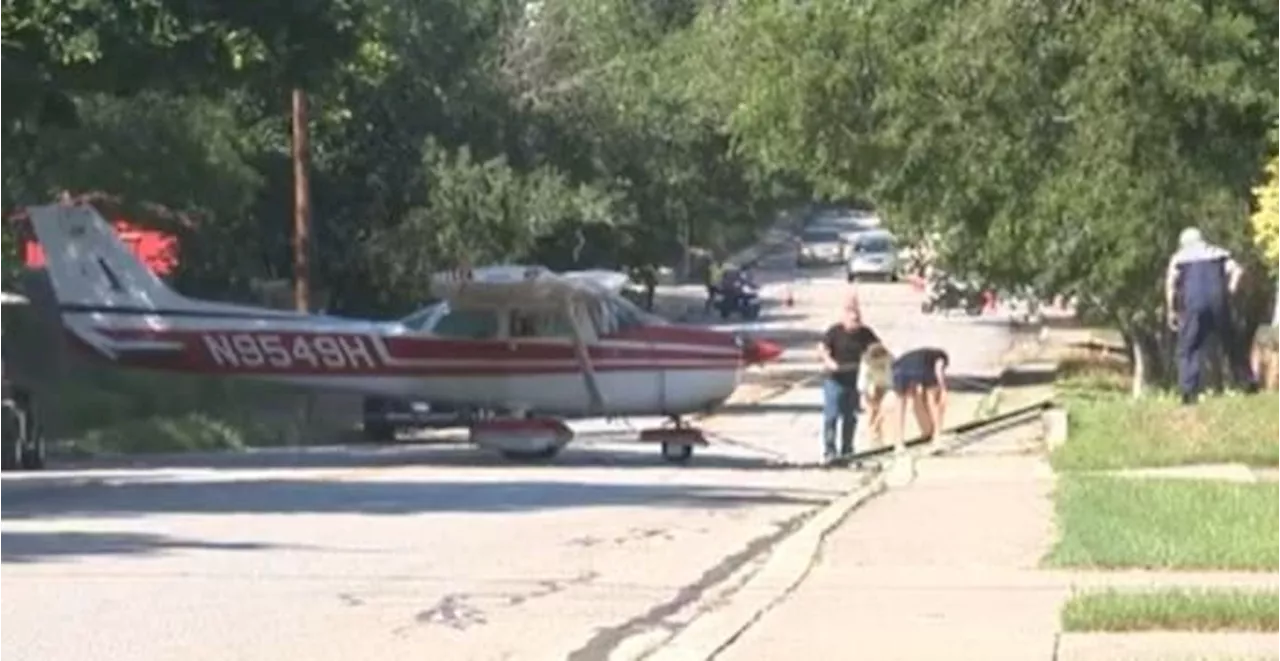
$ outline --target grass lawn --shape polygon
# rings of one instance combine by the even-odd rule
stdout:
[[[1222,396],[1206,395],[1196,407],[1183,407],[1174,397],[1154,395],[1136,401],[1127,396],[1127,364],[1121,358],[1094,355],[1064,359],[1061,365],[1058,389],[1068,407],[1070,439],[1051,454],[1051,462],[1057,471],[1114,469],[1212,463],[1243,463],[1253,466],[1275,466],[1280,460],[1280,407],[1274,393],[1264,392],[1254,396],[1232,395]]]
[[[1051,457],[1052,466],[1059,471],[1112,469],[1209,463],[1243,463],[1253,466],[1275,466],[1280,459],[1278,403],[1274,394],[1262,393],[1254,396],[1206,397],[1195,407],[1186,407],[1169,397],[1153,397],[1135,401],[1127,398],[1067,399],[1070,430],[1069,440],[1054,451]]]
[[[1171,588],[1147,592],[1109,590],[1076,594],[1065,605],[1061,614],[1062,629],[1069,632],[1184,631],[1252,631],[1273,632],[1280,629],[1280,595],[1273,591],[1221,590],[1193,590]]]
[[[1280,486],[1275,483],[1240,484],[1205,481],[1146,479],[1073,475],[1061,476],[1054,499],[1059,539],[1045,560],[1047,565],[1060,567],[1182,569],[1221,569],[1274,571],[1280,561]]]

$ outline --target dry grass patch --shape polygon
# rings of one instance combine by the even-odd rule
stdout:
[[[1064,348],[1058,355],[1059,365],[1057,387],[1064,395],[1089,395],[1103,393],[1111,393],[1120,394],[1129,392],[1131,386],[1132,370],[1129,359],[1121,352],[1109,346],[1096,344],[1088,346],[1077,345]]]
[[[1206,398],[1194,407],[1183,406],[1173,397],[1150,397],[1138,400],[1121,397],[1087,399],[1069,398],[1070,439],[1050,455],[1055,471],[1102,470],[1215,463],[1243,463],[1251,466],[1272,467],[1280,460],[1280,418],[1275,397],[1267,393],[1253,396],[1233,395]]]
[[[1076,594],[1064,606],[1061,617],[1063,630],[1071,632],[1182,631],[1248,631],[1273,632],[1280,629],[1277,613],[1280,608],[1280,599],[1275,591],[1219,590],[1194,590],[1171,588],[1144,592],[1132,592],[1109,590]]]

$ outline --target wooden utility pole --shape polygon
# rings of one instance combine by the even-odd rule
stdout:
[[[306,312],[310,310],[310,268],[309,263],[310,247],[309,153],[307,112],[305,91],[296,87],[292,93],[292,156],[294,172],[294,238],[293,242],[294,262],[294,296],[295,308],[299,311]]]

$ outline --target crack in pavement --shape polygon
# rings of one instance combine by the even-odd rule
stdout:
[[[615,626],[601,628],[585,643],[566,657],[568,661],[595,661],[608,658],[610,653],[632,636],[653,628],[665,629],[674,635],[681,627],[663,621],[700,598],[710,590],[733,576],[738,570],[766,552],[795,531],[829,504],[825,503],[783,521],[775,531],[753,539],[741,550],[725,557],[718,563],[704,572],[698,580],[679,589],[672,599],[654,606],[644,613]]]
[[[420,611],[414,618],[415,624],[428,626],[441,625],[457,630],[463,630],[487,624],[489,620],[488,611],[482,606],[488,602],[499,608],[518,606],[530,601],[550,596],[576,586],[589,584],[599,577],[598,572],[588,571],[566,579],[553,579],[537,581],[534,589],[522,592],[464,593],[453,593],[445,595],[430,608]],[[408,626],[397,628],[395,633],[400,634],[407,632]]]
[[[664,528],[630,528],[627,533],[607,539],[591,535],[579,536],[566,541],[566,545],[587,548],[605,544],[620,546],[633,542],[657,539],[668,541],[675,539],[674,535],[668,530]]]

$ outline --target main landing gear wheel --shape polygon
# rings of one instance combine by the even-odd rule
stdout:
[[[23,450],[20,462],[22,469],[35,471],[44,469],[46,464],[46,445],[43,437],[37,429],[29,440],[28,444]]]
[[[27,420],[26,436],[20,459],[20,465],[25,470],[44,470],[46,463],[46,457],[47,449],[42,427],[37,417],[34,403],[27,401],[26,406]]]
[[[499,453],[503,458],[515,462],[543,462],[552,459],[573,438],[573,433],[563,421],[549,418],[509,417],[475,421],[471,426],[470,440],[477,445]]]
[[[527,463],[549,461],[557,455],[562,448],[558,446],[552,446],[534,450],[500,450],[499,452],[504,459],[515,462],[523,462]]]
[[[391,443],[397,440],[396,435],[396,430],[393,425],[381,423],[365,423],[363,430],[363,438],[366,442],[373,443]]]
[[[693,457],[693,446],[686,444],[663,442],[661,445],[661,455],[664,460],[674,463],[686,463]]]
[[[28,398],[21,397],[4,401],[3,411],[2,464],[2,470],[42,470],[46,463],[46,446],[42,431],[36,419],[34,403]]]
[[[21,465],[22,455],[22,438],[21,423],[16,414],[6,406],[4,411],[3,434],[2,442],[3,446],[2,469],[6,471],[18,469]]]

